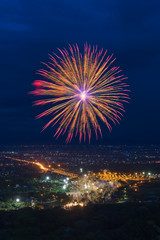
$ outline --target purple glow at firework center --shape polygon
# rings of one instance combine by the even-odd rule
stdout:
[[[82,91],[80,94],[80,97],[82,101],[85,101],[88,96],[87,95],[86,91]]]

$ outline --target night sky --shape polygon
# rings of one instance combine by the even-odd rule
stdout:
[[[83,0],[79,1],[71,0],[36,0],[0,0],[0,50],[1,54],[0,61],[1,74],[0,103],[0,144],[35,143],[65,143],[65,138],[60,138],[58,142],[53,138],[53,129],[50,128],[42,133],[40,133],[43,126],[46,122],[45,117],[39,120],[35,120],[35,116],[42,111],[39,107],[32,107],[32,102],[36,99],[27,93],[33,89],[32,82],[39,77],[35,73],[42,66],[40,62],[44,61],[48,62],[48,54],[54,51],[58,48],[66,47],[70,44],[78,44],[81,49],[85,43],[97,45],[101,48],[108,49],[108,53],[114,53],[117,59],[116,64],[122,67],[124,73],[128,78],[127,83],[129,83],[131,91],[131,97],[130,104],[126,106],[126,111],[120,125],[114,126],[111,134],[107,129],[102,126],[103,130],[103,140],[99,140],[96,144],[107,143],[160,143],[160,78],[159,74],[160,56],[160,1],[134,0],[135,1],[121,0]]]

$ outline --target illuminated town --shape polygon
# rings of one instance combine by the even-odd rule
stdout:
[[[14,146],[8,147],[0,149],[0,167],[1,165],[0,178],[1,189],[0,196],[0,210],[12,210],[27,207],[43,209],[53,208],[57,206],[67,209],[76,206],[84,207],[90,204],[115,204],[127,202],[154,202],[160,201],[160,191],[157,192],[157,187],[160,181],[159,167],[160,159],[160,146],[145,147],[141,146],[98,146],[95,151],[94,145],[87,147],[83,146],[79,147],[77,145],[74,149],[64,146]],[[152,187],[152,193],[149,192]]]
[[[56,1],[0,0],[0,7],[0,62],[1,69],[0,106],[0,240],[160,240],[160,82],[159,78],[160,48],[160,0],[137,0],[131,1],[109,0],[93,1],[89,0],[73,1],[60,0]]]

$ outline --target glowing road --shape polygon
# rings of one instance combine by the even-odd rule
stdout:
[[[42,164],[38,162],[34,161],[30,161],[22,159],[12,157],[6,156],[4,156],[5,158],[20,162],[31,164],[36,165],[42,170],[46,172],[48,171],[52,172],[66,176],[70,177],[71,179],[73,178],[77,178],[78,176],[79,175],[69,172],[68,172],[61,168],[48,168],[46,167]]]

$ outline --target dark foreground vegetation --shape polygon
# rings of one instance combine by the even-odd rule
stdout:
[[[60,208],[56,208],[48,210],[34,210],[30,208],[27,208],[16,211],[11,211],[7,212],[3,211],[0,212],[0,240],[48,240],[56,240],[60,239],[65,240],[117,240],[160,240],[160,203],[129,204],[120,204],[98,205],[91,205],[84,208],[76,208],[69,210],[64,210]]]

